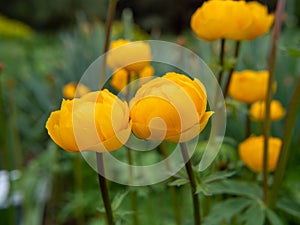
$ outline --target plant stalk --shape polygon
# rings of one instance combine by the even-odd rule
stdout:
[[[106,54],[105,54],[109,49],[110,38],[113,21],[115,14],[117,2],[117,0],[109,0],[108,11],[107,17],[106,19],[105,36],[105,40],[103,50],[104,57],[102,63],[102,65],[100,71],[100,83],[101,89],[103,85],[104,86],[106,75]]]
[[[105,173],[104,168],[103,162],[104,164],[103,157],[103,153],[101,153],[97,152],[96,155],[97,161],[98,177],[101,195],[104,205],[106,211],[107,223],[109,225],[115,225],[114,221],[113,216],[109,194],[105,177],[104,178]]]
[[[280,34],[282,20],[282,16],[284,12],[285,0],[278,0],[276,9],[275,18],[275,22],[273,34],[271,44],[271,49],[268,63],[269,77],[268,81],[268,85],[265,108],[266,113],[264,127],[263,131],[264,139],[263,164],[263,201],[268,205],[268,174],[269,176],[268,169],[268,142],[270,135],[271,129],[270,106],[272,98],[273,93],[272,92],[272,88],[274,80],[274,76],[276,58],[277,48],[276,44]]]
[[[233,72],[234,72],[235,68],[237,63],[235,63],[230,70],[228,76],[224,91],[224,98],[225,100],[228,94],[230,84]],[[234,56],[234,57],[237,61],[238,58],[240,49],[241,41],[236,41]]]
[[[175,224],[177,225],[181,225],[181,213],[179,208],[178,199],[175,186],[171,186],[169,187],[170,189],[172,202],[174,217],[175,215]],[[164,159],[167,159],[168,156],[163,142],[159,146],[159,150],[162,155]],[[171,173],[171,168],[169,162],[167,161],[169,160],[164,160],[166,167],[167,171],[170,171]],[[171,175],[170,180],[171,182],[175,180],[176,179],[172,176]]]
[[[287,115],[284,127],[284,131],[282,141],[281,151],[279,156],[277,168],[274,175],[274,180],[270,194],[270,199],[269,204],[271,208],[275,208],[281,186],[283,179],[285,170],[287,163],[289,151],[289,148],[291,143],[292,137],[296,123],[296,121],[300,107],[300,77],[299,77],[293,94],[291,98],[287,112]]]
[[[246,123],[246,128],[245,135],[247,139],[251,134],[251,121],[249,111],[250,113],[250,104],[248,104],[247,107]]]
[[[200,208],[198,197],[197,193],[196,195],[196,190],[197,186],[192,167],[189,157],[186,144],[184,143],[180,143],[181,150],[182,156],[184,160],[187,173],[190,181],[191,189],[191,193],[193,202],[194,212],[194,225],[201,225]]]
[[[222,82],[224,69],[224,65],[225,49],[225,39],[221,39],[220,57],[219,60],[220,60],[220,64],[221,68],[218,75],[218,82],[221,88],[222,86]]]

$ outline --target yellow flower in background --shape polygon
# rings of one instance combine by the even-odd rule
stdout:
[[[13,37],[14,38],[23,38],[27,39],[32,37],[34,33],[33,29],[29,26],[20,21],[12,19],[10,19],[2,15],[0,15],[0,37],[4,37],[9,38]]]
[[[222,38],[224,38],[236,40],[240,40],[242,32],[247,29],[250,25],[252,21],[251,11],[247,6],[245,1],[234,1],[212,0],[210,1],[204,2],[202,6],[196,10],[191,19],[191,27],[193,31],[199,38],[211,41]]]
[[[141,85],[150,80],[145,78],[148,77],[152,77],[154,73],[154,69],[151,65],[147,65],[138,73],[134,72],[129,72],[128,70],[124,69],[122,69],[115,71],[112,77],[111,84],[117,91],[121,91],[128,83],[128,81],[129,77],[131,82],[132,81],[139,78],[143,78],[144,79],[139,79],[139,84]],[[129,73],[130,73],[130,78],[129,76],[128,72]]]
[[[261,172],[263,167],[263,153],[264,137],[262,136],[252,136],[247,139],[241,143],[240,142],[239,149],[239,155],[241,159],[248,168],[257,173]],[[268,171],[270,172],[274,171],[277,165],[278,158],[280,153],[282,141],[278,138],[270,137],[268,141]]]
[[[90,92],[90,89],[86,86],[82,84],[79,83],[79,84],[72,82],[70,82],[64,86],[62,91],[63,93],[64,98],[69,99],[73,99],[75,97],[80,97],[89,92]]]
[[[265,102],[263,101],[259,101],[254,103],[253,103],[250,108],[250,113],[251,119],[255,120],[256,121],[261,121],[265,119]],[[271,102],[270,109],[270,116],[273,121],[279,120],[283,118],[286,112],[284,108],[282,106],[280,102],[276,100],[272,100]]]
[[[115,71],[112,77],[111,82],[112,87],[116,89],[117,91],[121,91],[128,83],[128,71],[125,69],[120,69],[116,71]]]
[[[119,39],[121,40],[112,41],[110,46],[110,50],[107,54],[107,65],[115,70],[118,70],[123,68],[129,71],[140,72],[145,66],[149,65],[151,58],[151,52],[150,45],[146,43],[141,41],[135,42],[131,42],[128,40]]]
[[[159,77],[152,80],[143,85],[137,92],[135,96],[130,103],[130,114],[132,130],[136,136],[143,139],[158,140],[165,140],[173,142],[184,142],[193,138],[201,132],[205,127],[213,112],[206,112],[207,101],[206,90],[200,81],[196,79],[192,80],[184,75],[171,72],[162,77]]]
[[[229,95],[234,99],[238,101],[250,104],[251,103],[258,101],[263,100],[266,98],[269,73],[268,71],[261,71],[243,70],[245,71],[237,72],[232,73],[232,77],[229,88]],[[276,87],[276,83],[274,83],[273,87],[273,91],[275,91]]]
[[[251,25],[247,28],[244,35],[246,40],[251,40],[256,38],[268,32],[270,29],[273,23],[274,19],[274,15],[272,14],[268,14],[268,9],[265,5],[259,4],[261,3],[254,1],[250,1],[252,2],[247,2],[247,5],[251,11],[252,15],[252,21]]]
[[[85,95],[81,98],[75,98],[71,100],[63,100],[60,110],[52,112],[46,124],[46,126],[49,135],[55,143],[65,150],[72,152],[85,151],[83,150],[103,152],[108,151],[113,151],[121,147],[128,139],[130,134],[129,119],[129,111],[127,103],[123,102],[107,90],[102,90],[104,91],[91,92]]]
[[[222,38],[236,40],[251,40],[268,32],[274,20],[274,16],[268,14],[267,7],[257,2],[251,2],[228,0],[209,0],[211,1],[204,2],[202,6],[198,8],[192,16],[191,21],[191,27],[193,31],[199,38],[211,41]]]

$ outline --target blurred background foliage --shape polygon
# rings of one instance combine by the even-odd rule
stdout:
[[[76,24],[78,14],[85,14],[90,22],[96,19],[101,20],[105,19],[107,4],[108,0],[55,0],[47,2],[39,0],[29,0],[25,1],[21,0],[0,0],[0,13],[25,22],[36,29],[49,30],[56,30],[62,28],[69,27]],[[157,0],[120,0],[118,5],[116,18],[121,18],[121,12],[126,8],[132,9],[135,20],[139,26],[146,31],[157,30],[161,30],[165,32],[181,33],[189,24],[190,17],[197,7],[201,5],[204,0],[167,0],[163,1]],[[275,9],[276,0],[260,0],[260,2],[268,5],[271,11]],[[299,12],[300,5],[298,1],[294,1],[294,9]],[[183,8],[185,12],[181,12]]]
[[[101,224],[104,220],[103,208],[98,190],[96,174],[79,155],[62,152],[49,138],[45,129],[45,123],[51,111],[58,109],[62,98],[62,87],[69,82],[78,81],[86,69],[101,53],[104,40],[104,21],[106,14],[107,0],[55,0],[51,1],[29,0],[0,0],[0,94],[0,170],[7,171],[6,176],[8,183],[1,179],[0,187],[4,190],[8,186],[8,191],[5,201],[0,203],[0,223],[9,225],[20,224],[30,225],[47,224]],[[132,40],[157,39],[172,41],[189,48],[201,56],[213,71],[217,71],[218,54],[220,45],[218,41],[211,43],[197,39],[192,33],[189,27],[190,16],[202,1],[196,0],[181,1],[139,0],[119,0],[116,19],[113,26],[112,39],[122,38],[131,36]],[[300,0],[289,1],[282,34],[278,46],[278,54],[276,68],[277,91],[274,99],[279,99],[286,109],[300,71],[299,51],[300,47],[300,31],[299,26]],[[261,177],[255,175],[241,165],[237,155],[237,145],[244,137],[244,121],[243,104],[233,103],[234,107],[228,108],[227,136],[221,152],[211,167],[210,171],[236,170],[238,174],[233,176],[237,178],[249,177],[260,182]],[[300,190],[299,172],[300,168],[300,118],[298,118],[295,134],[293,138],[287,175],[282,191],[285,198],[281,200],[281,212],[284,224],[300,224]],[[162,225],[174,224],[170,205],[171,197],[166,187],[169,180],[149,187],[133,188],[137,193],[139,201],[139,215],[144,224],[158,224],[156,218],[162,218]],[[237,70],[248,69],[260,70],[266,68],[271,35],[266,35],[250,42],[243,42]],[[133,189],[121,185],[110,183],[111,194],[119,223],[128,224],[129,202],[125,195]],[[184,177],[175,184],[176,193],[182,201],[181,206],[181,214],[186,218],[192,218],[191,203],[185,198],[187,186],[181,186],[184,182]],[[282,135],[284,121],[273,123],[272,134],[278,137]],[[193,161],[196,165],[202,153],[204,141],[198,145]],[[226,48],[227,53],[232,53],[234,43],[228,41]],[[275,1],[263,1],[269,4],[270,10],[274,9]],[[128,22],[134,20],[133,30],[128,30]],[[253,123],[254,132],[259,131],[259,124]],[[189,220],[182,224],[191,224]],[[158,75],[160,68],[155,68]]]

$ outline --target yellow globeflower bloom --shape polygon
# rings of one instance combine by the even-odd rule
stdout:
[[[140,41],[138,42],[129,42],[131,41],[121,39],[121,40],[112,41],[110,46],[110,50],[107,54],[107,65],[116,70],[123,68],[129,71],[132,71],[139,72],[146,66],[150,63],[151,57],[151,50],[149,44]]]
[[[259,101],[252,104],[250,110],[250,114],[252,119],[257,121],[261,121],[265,119],[265,102],[263,101]],[[271,102],[270,109],[270,114],[271,120],[275,120],[273,121],[279,120],[283,118],[285,114],[285,110],[282,106],[280,102],[276,100],[272,100]]]
[[[204,2],[202,6],[196,10],[191,19],[191,27],[194,32],[198,37],[206,40],[211,41],[221,38],[231,39],[235,40],[239,40],[243,39],[243,33],[250,25],[252,21],[252,15],[250,10],[245,1],[234,1],[230,0],[226,1],[222,0],[212,0],[210,1]]]
[[[252,14],[252,22],[250,26],[248,27],[244,33],[244,39],[249,40],[255,39],[256,38],[268,32],[273,23],[274,19],[274,15],[272,14],[268,14],[268,10],[267,7],[255,1],[250,1],[252,2],[247,2],[247,6],[248,6]]]
[[[266,98],[269,73],[268,71],[258,71],[258,72],[250,70],[243,70],[245,71],[237,72],[233,72],[229,88],[229,95],[234,99],[238,101],[247,103],[249,104],[258,101],[263,100]],[[274,92],[276,88],[276,86],[275,82],[273,86]]]
[[[203,130],[213,112],[206,112],[207,100],[206,91],[201,82],[197,79],[192,80],[184,75],[171,72],[162,77],[159,77],[152,80],[143,85],[137,92],[135,96],[130,103],[130,114],[132,130],[136,136],[143,139],[158,140],[165,140],[173,142],[184,142],[193,138]]]
[[[55,143],[65,150],[70,152],[87,151],[95,151],[102,152],[115,150],[121,147],[128,139],[130,134],[129,119],[129,111],[127,103],[123,102],[107,90],[102,90],[104,91],[91,92],[85,95],[81,98],[75,98],[71,100],[63,100],[60,110],[52,112],[46,124],[46,126],[49,135]]]
[[[262,136],[252,136],[247,139],[241,143],[240,142],[239,149],[239,155],[241,159],[245,164],[248,168],[257,173],[261,172],[263,168],[263,153],[264,137]],[[277,165],[278,158],[280,153],[282,141],[278,138],[270,137],[268,141],[268,170],[269,172],[274,171]]]
[[[116,71],[115,71],[112,77],[111,83],[112,87],[119,91],[121,91],[128,83],[128,71],[124,69],[120,69]]]
[[[63,91],[63,96],[67,99],[73,99],[75,97],[80,97],[89,92],[90,92],[90,89],[86,86],[82,84],[79,83],[79,84],[72,82],[71,82],[67,84],[63,87],[62,93]]]
[[[130,82],[136,79],[142,78],[144,78],[139,80],[139,84],[141,85],[149,80],[154,73],[154,68],[150,65],[146,65],[139,73],[133,72],[129,72],[128,70],[124,69],[120,69],[114,72],[114,73],[111,80],[111,85],[118,91],[120,91]],[[130,77],[129,74],[128,73],[130,73]],[[149,79],[146,78],[150,77],[149,78]],[[130,81],[128,79],[130,78]]]

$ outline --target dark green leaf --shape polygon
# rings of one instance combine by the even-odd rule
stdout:
[[[287,213],[300,219],[300,205],[293,201],[287,198],[283,198],[285,199],[280,199],[277,204],[277,207],[286,213]]]
[[[223,222],[227,222],[229,223],[232,218],[243,210],[249,205],[251,204],[252,200],[245,198],[242,197],[238,198],[234,198],[226,200],[215,205],[213,207],[210,212],[208,216],[204,218],[204,225],[219,225],[223,223]]]
[[[271,225],[283,225],[283,223],[277,215],[276,213],[271,210],[267,208],[266,209],[266,215]]]
[[[220,180],[231,177],[232,176],[237,172],[234,171],[218,171],[220,172],[215,172],[215,173],[205,178],[206,179],[202,182],[205,183],[210,183],[215,181]]]
[[[190,181],[184,178],[180,178],[178,179],[177,179],[173,181],[168,184],[170,186],[181,186],[189,182]]]
[[[248,182],[245,182],[233,180],[223,180],[209,184],[209,190],[214,194],[229,194],[241,196],[246,196],[255,199],[260,199],[261,197],[261,189],[256,184]]]
[[[259,202],[261,201],[253,201],[251,205],[246,211],[240,219],[240,220],[244,222],[243,224],[248,225],[264,225],[265,219],[265,207]]]

